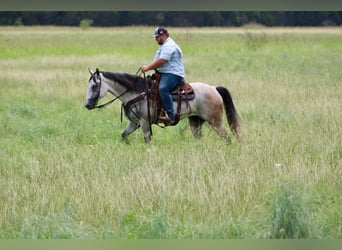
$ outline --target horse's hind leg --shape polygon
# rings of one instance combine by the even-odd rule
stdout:
[[[130,134],[136,130],[138,128],[139,128],[140,125],[136,123],[134,123],[130,121],[128,125],[121,135],[122,139],[126,140],[129,134]]]
[[[218,119],[214,121],[209,121],[209,123],[218,135],[221,137],[229,144],[231,143],[231,141],[230,137],[229,137],[227,132],[223,125],[222,119]]]
[[[201,131],[202,124],[206,121],[201,118],[202,117],[196,116],[192,116],[188,118],[192,133],[193,134],[195,138],[200,139],[202,136],[202,129]]]
[[[231,140],[227,133],[227,132],[223,125],[221,123],[221,125],[214,127],[213,127],[215,131],[216,131],[219,136],[221,136],[229,145],[231,142]]]

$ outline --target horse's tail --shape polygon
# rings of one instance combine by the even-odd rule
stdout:
[[[237,113],[231,96],[230,93],[227,88],[220,86],[216,87],[216,88],[223,100],[227,117],[228,123],[232,131],[237,138],[239,138],[238,128],[239,126],[239,117]]]

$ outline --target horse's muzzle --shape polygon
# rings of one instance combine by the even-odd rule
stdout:
[[[89,110],[93,109],[96,107],[93,105],[89,105],[91,104],[87,103],[84,105],[86,109],[87,108]]]

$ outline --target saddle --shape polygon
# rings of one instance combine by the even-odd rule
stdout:
[[[187,106],[189,105],[188,101],[192,100],[195,98],[195,94],[193,90],[193,89],[189,83],[183,81],[177,85],[174,89],[172,89],[170,93],[172,97],[173,101],[177,101],[177,111],[175,121],[175,125],[179,122],[180,118],[180,114],[182,105],[182,102],[185,102]],[[151,76],[147,77],[150,88],[150,96],[152,100],[152,107],[157,108],[157,115],[156,119],[154,119],[153,123],[158,124],[158,121],[161,114],[165,113],[164,109],[162,107],[161,99],[159,93],[158,87],[160,79],[160,74],[156,72]]]

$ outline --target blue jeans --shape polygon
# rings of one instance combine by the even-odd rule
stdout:
[[[159,84],[159,92],[161,99],[163,107],[166,111],[168,115],[171,120],[175,120],[175,116],[173,107],[173,103],[172,98],[170,92],[173,89],[183,80],[183,78],[177,75],[172,74],[168,73],[161,73],[161,78]]]

